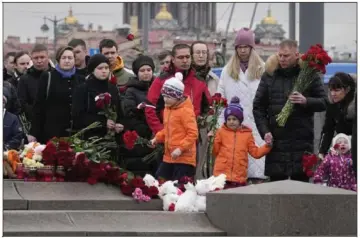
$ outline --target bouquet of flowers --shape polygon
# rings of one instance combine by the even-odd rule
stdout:
[[[302,68],[295,82],[292,92],[296,92],[303,93],[311,84],[313,82],[314,76],[320,72],[325,75],[326,71],[325,66],[332,62],[332,60],[327,53],[320,44],[314,45],[316,46],[311,46],[309,50],[301,57],[302,63]],[[276,121],[280,127],[284,127],[288,118],[291,114],[294,106],[288,99],[281,112],[276,116]]]
[[[104,94],[100,94],[95,97],[96,107],[102,110],[102,111],[98,113],[101,115],[105,115],[106,118],[113,121],[114,122],[116,122],[117,116],[116,110],[115,106],[112,106],[111,103],[111,95],[108,93],[102,93]],[[114,137],[115,135],[115,131],[113,130],[108,130],[108,136],[110,137]]]
[[[121,190],[124,195],[131,196],[138,202],[148,202],[153,198],[158,198],[159,191],[158,189],[159,183],[150,175],[146,175],[144,178],[138,177],[133,178],[123,177],[124,178],[120,186]],[[154,182],[149,184],[148,179],[150,179],[154,180]]]
[[[123,136],[123,140],[127,149],[130,150],[134,149],[134,146],[137,145],[147,146],[150,145],[150,141],[147,139],[139,136],[136,131],[126,131]],[[152,162],[154,159],[158,158],[158,157],[160,153],[163,154],[164,149],[163,145],[157,145],[153,151],[149,154],[142,158],[142,161],[148,163]]]
[[[308,177],[313,177],[317,167],[318,167],[319,163],[320,162],[321,162],[315,154],[307,152],[305,152],[302,158],[302,160],[303,170]]]

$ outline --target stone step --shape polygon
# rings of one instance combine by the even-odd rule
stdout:
[[[160,211],[26,211],[4,211],[3,216],[3,235],[6,236],[226,236],[225,232],[213,226],[209,221],[205,213],[179,213]]]
[[[137,203],[132,197],[126,196],[121,193],[120,188],[112,185],[106,185],[101,183],[93,185],[86,183],[77,182],[73,183],[67,182],[33,182],[13,181],[4,181],[4,210],[162,210],[162,201],[159,199],[154,199],[147,203]]]

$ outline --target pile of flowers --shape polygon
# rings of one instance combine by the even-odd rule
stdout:
[[[198,180],[195,185],[191,178],[187,177],[183,177],[178,181],[171,181],[157,180],[151,175],[147,174],[142,178],[138,177],[130,179],[122,177],[124,178],[120,186],[121,190],[124,195],[131,196],[138,202],[149,202],[151,199],[158,198],[162,199],[163,203],[163,211],[186,212],[197,212],[206,210],[206,193],[223,189],[226,182],[226,176],[222,174],[216,177],[212,176],[210,178],[202,180]]]
[[[24,149],[20,155],[20,157],[24,166],[40,168],[44,166],[43,162],[42,164],[41,162],[43,158],[42,155],[43,150],[45,149],[46,145],[41,145],[40,143],[34,142],[32,142],[24,146]]]
[[[332,62],[332,60],[327,53],[320,44],[316,44],[315,46],[311,46],[309,50],[301,57],[302,63],[301,70],[295,82],[292,92],[296,92],[303,93],[312,83],[314,79],[316,74],[320,73],[325,74],[326,72],[326,65]],[[286,123],[288,118],[291,114],[293,110],[294,105],[288,99],[281,112],[277,115],[276,120],[280,127],[284,127]]]

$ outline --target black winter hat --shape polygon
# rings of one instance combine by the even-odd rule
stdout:
[[[105,63],[109,65],[110,67],[110,63],[109,61],[104,55],[100,54],[96,54],[92,56],[91,57],[89,61],[87,66],[88,74],[89,74],[93,73],[97,66],[101,64],[101,63]]]
[[[132,69],[135,75],[138,76],[138,72],[141,67],[145,65],[149,65],[152,69],[154,72],[155,66],[153,59],[150,57],[145,55],[141,55],[137,58],[136,58],[132,65]]]

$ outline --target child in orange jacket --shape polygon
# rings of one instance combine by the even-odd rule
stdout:
[[[198,129],[193,105],[189,97],[184,96],[184,84],[181,82],[183,77],[181,73],[176,73],[174,78],[169,79],[164,84],[161,92],[165,102],[164,119],[164,128],[156,134],[155,138],[150,142],[153,146],[157,143],[164,143],[164,154],[163,161],[159,167],[156,176],[169,180],[177,180],[184,176],[192,177],[195,175],[196,161],[196,143],[198,136]]]
[[[243,110],[239,103],[240,103],[239,97],[233,97],[229,106],[224,110],[225,122],[217,131],[214,140],[213,149],[213,153],[216,158],[213,173],[215,177],[221,174],[226,174],[227,184],[233,187],[246,185],[247,180],[248,158],[248,153],[253,157],[259,159],[271,151],[271,141],[264,141],[267,143],[260,147],[256,146],[251,129],[243,125],[242,126],[243,118]]]

